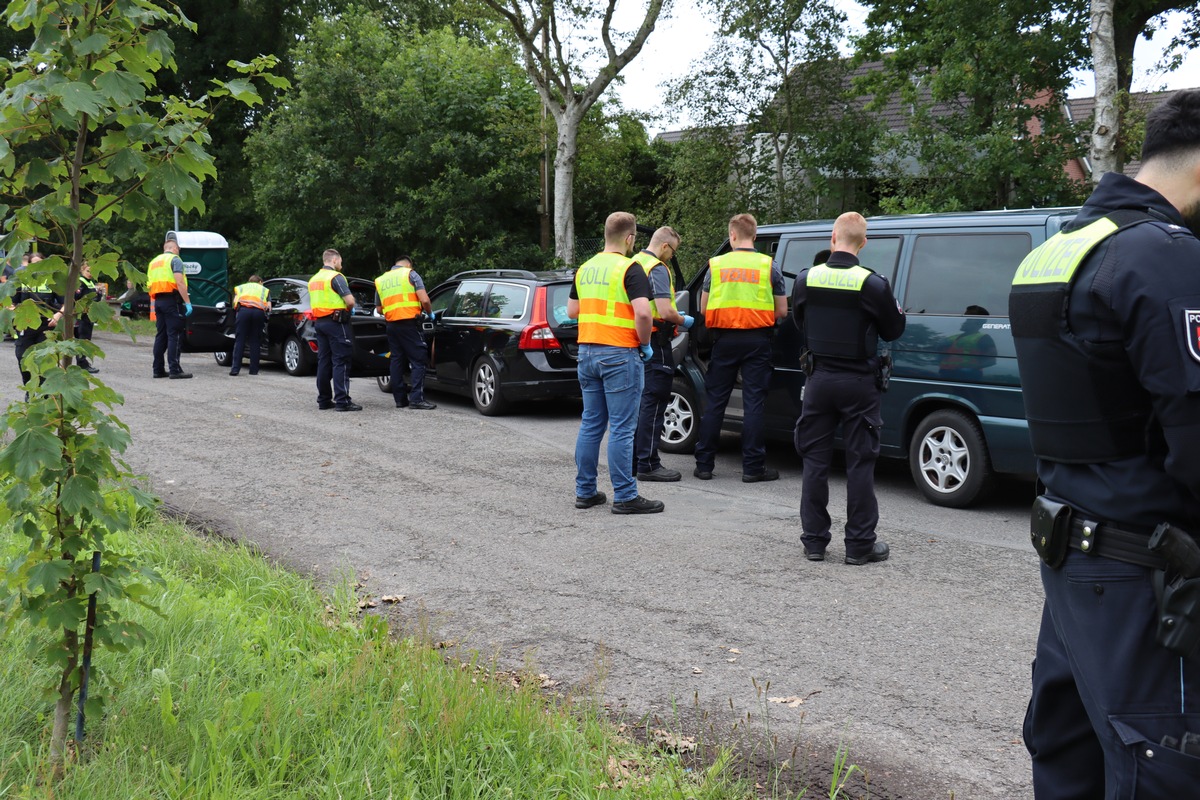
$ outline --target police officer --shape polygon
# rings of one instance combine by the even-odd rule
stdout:
[[[642,514],[663,512],[664,503],[643,498],[638,492],[637,481],[632,471],[634,438],[643,383],[644,364],[654,357],[651,336],[650,286],[645,271],[629,257],[636,234],[636,219],[627,212],[612,212],[605,221],[605,250],[584,263],[577,271],[568,300],[568,317],[579,321],[578,338],[579,348],[578,373],[584,404],[576,448],[576,508],[585,509],[606,503],[607,495],[597,489],[599,447],[607,428],[609,471],[614,493],[613,514]]]
[[[1036,800],[1095,798],[1118,800],[1195,797],[1200,781],[1200,760],[1192,740],[1200,740],[1200,662],[1160,645],[1155,580],[1171,586],[1180,567],[1146,548],[1153,530],[1165,521],[1193,534],[1200,533],[1200,240],[1200,90],[1178,92],[1148,114],[1138,177],[1105,173],[1076,218],[1024,260],[1014,276],[1010,315],[1031,439],[1044,495],[1035,503],[1033,529],[1046,594],[1023,737],[1031,756]],[[1163,626],[1163,632],[1200,623],[1194,608]]]
[[[660,227],[652,236],[647,248],[632,257],[647,272],[652,294],[651,310],[653,319],[652,349],[654,357],[644,366],[644,385],[640,406],[634,449],[636,475],[642,481],[675,482],[681,479],[679,471],[663,467],[658,454],[658,443],[664,426],[666,409],[670,400],[674,370],[672,340],[676,325],[689,329],[695,321],[693,317],[679,313],[676,305],[674,275],[665,262],[679,251],[680,237],[671,227]]]
[[[780,477],[778,471],[765,466],[764,417],[766,397],[772,372],[771,354],[774,325],[787,315],[787,300],[782,275],[769,256],[755,251],[753,245],[757,232],[757,221],[751,214],[739,214],[730,219],[728,232],[731,248],[729,252],[710,260],[702,291],[700,309],[715,340],[705,379],[706,407],[700,422],[693,475],[702,480],[711,480],[725,409],[739,372],[742,378],[743,415],[742,442],[742,482],[774,481]]]
[[[169,232],[163,246],[164,252],[151,261],[147,271],[148,291],[150,295],[152,315],[156,322],[156,333],[153,349],[153,378],[190,379],[193,374],[182,371],[180,355],[185,325],[185,317],[192,313],[184,265],[179,256],[180,249],[174,232]]]
[[[427,349],[421,333],[422,313],[427,320],[433,319],[431,304],[421,276],[413,270],[411,257],[402,255],[389,271],[376,278],[377,306],[383,309],[390,352],[390,374],[392,394],[397,408],[410,408],[416,410],[433,410],[437,405],[424,399],[423,383],[427,365]],[[410,385],[405,385],[404,376],[411,368]]]
[[[256,375],[259,371],[262,332],[272,305],[269,299],[269,291],[262,283],[262,278],[257,274],[249,276],[247,283],[235,287],[233,302],[236,315],[235,341],[232,353],[230,375],[237,376],[240,372],[244,352],[248,346],[250,359],[249,374]]]
[[[349,392],[349,373],[353,352],[353,337],[350,316],[357,302],[341,272],[342,258],[336,249],[326,249],[323,254],[323,267],[308,281],[309,296],[318,348],[318,361],[316,379],[318,395],[318,409],[325,410],[333,408],[340,412],[354,412],[363,410],[361,406],[352,402]]]
[[[840,421],[846,446],[847,518],[845,529],[845,564],[858,565],[886,560],[890,552],[888,545],[877,540],[878,506],[874,489],[874,468],[879,452],[880,404],[878,340],[892,341],[905,330],[905,318],[885,277],[859,265],[858,254],[866,243],[866,221],[859,213],[849,212],[838,217],[833,226],[829,262],[803,270],[797,277],[793,290],[793,318],[804,333],[811,360],[794,437],[796,450],[804,462],[801,505],[802,541],[808,560],[822,561],[831,538],[831,521],[828,511],[828,481],[835,431]]]
[[[86,261],[82,265],[78,288],[75,294],[76,302],[90,295],[93,303],[103,300],[103,296],[92,278],[90,266]],[[78,314],[78,305],[74,334],[75,339],[91,341],[94,329],[94,324],[87,313]],[[99,372],[98,368],[94,367],[85,356],[79,356],[77,365],[93,375]]]
[[[13,296],[14,307],[28,300],[33,302],[43,311],[48,313],[39,316],[35,327],[19,328],[15,340],[14,351],[23,384],[28,384],[32,376],[22,362],[27,351],[34,346],[47,340],[47,332],[55,328],[62,318],[62,298],[53,292],[46,281],[45,276],[39,277],[30,273],[28,266],[24,265],[15,271],[10,279],[18,284]],[[43,257],[38,253],[33,253],[29,260],[29,265],[42,261]],[[27,401],[30,393],[26,390]]]

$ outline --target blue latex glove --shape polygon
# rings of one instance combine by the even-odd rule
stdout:
[[[191,303],[185,303],[185,316],[190,316],[193,312],[193,307]]]
[[[694,325],[695,319],[692,315],[683,315],[683,320],[682,327],[686,330],[690,330],[693,325]]]
[[[644,363],[648,363],[652,359],[654,351],[651,344],[645,344],[639,346],[641,361]]]

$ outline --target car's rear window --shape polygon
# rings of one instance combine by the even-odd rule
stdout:
[[[546,317],[552,326],[560,326],[577,324],[576,320],[570,319],[567,315],[567,307],[571,287],[571,283],[557,283],[546,285]]]

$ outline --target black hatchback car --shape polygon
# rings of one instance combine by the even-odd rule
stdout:
[[[307,375],[315,371],[317,344],[313,330],[308,291],[309,276],[293,275],[263,280],[263,286],[268,289],[272,310],[268,316],[266,332],[262,339],[260,358],[281,363],[290,375]],[[383,318],[375,314],[375,286],[371,280],[347,277],[350,289],[357,302],[351,318],[354,346],[351,374],[358,377],[371,377],[388,373],[386,328]],[[230,366],[234,334],[234,314],[228,310],[221,321],[228,348],[214,353],[215,360],[222,366]]]
[[[431,352],[425,382],[426,387],[469,396],[483,415],[503,414],[511,403],[525,400],[581,398],[577,374],[577,321],[567,318],[567,302],[573,280],[572,271],[536,272],[521,270],[476,270],[456,274],[429,292],[434,316],[432,327],[424,333]],[[390,392],[390,378],[386,374],[378,379],[381,391]]]

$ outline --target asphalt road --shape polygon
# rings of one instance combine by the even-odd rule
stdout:
[[[859,567],[844,566],[837,533],[825,563],[807,562],[798,539],[798,461],[786,445],[772,446],[768,462],[783,473],[778,483],[742,484],[736,438],[726,437],[712,482],[693,480],[690,456],[665,456],[686,478],[678,484],[643,484],[642,494],[666,502],[665,514],[616,517],[608,505],[583,511],[573,508],[574,446],[579,407],[531,407],[504,418],[482,418],[465,399],[435,394],[436,412],[399,411],[371,380],[352,380],[352,394],[363,413],[318,412],[313,380],[289,377],[278,365],[264,365],[261,375],[231,377],[207,355],[184,355],[192,381],[152,380],[149,343],[97,332],[97,341],[107,352],[100,377],[126,397],[118,415],[134,431],[128,461],[170,505],[237,538],[253,542],[279,561],[327,580],[353,573],[374,596],[404,595],[403,616],[503,667],[547,672],[566,692],[601,701],[629,722],[656,718],[712,741],[780,737],[779,760],[799,741],[801,761],[820,766],[840,740],[869,777],[872,797],[1022,800],[1032,795],[1021,729],[1041,603],[1036,557],[1026,541],[1031,484],[1009,483],[983,507],[969,512],[937,508],[921,499],[902,465],[880,462],[880,537],[893,547],[891,561]],[[830,494],[835,527],[844,521],[844,477],[836,472]],[[10,375],[3,397],[17,398],[10,343],[0,351]]]

